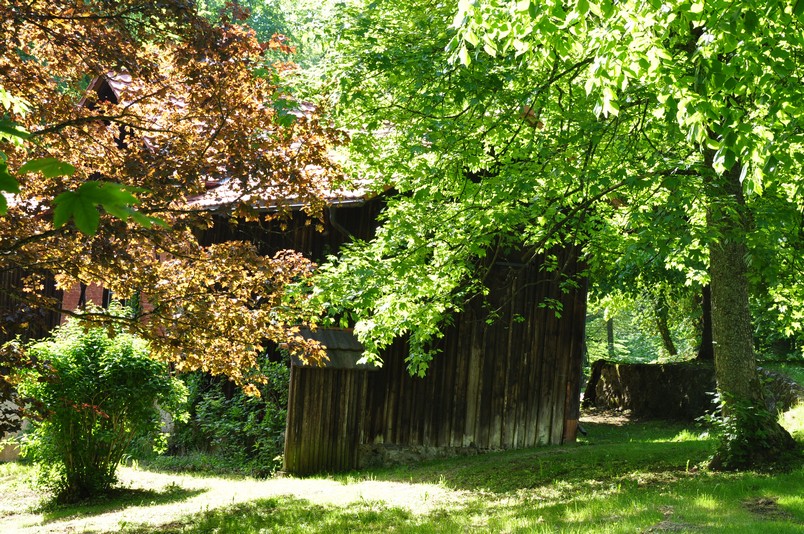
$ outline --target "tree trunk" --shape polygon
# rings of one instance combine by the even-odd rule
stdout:
[[[719,235],[718,241],[711,243],[709,248],[710,266],[713,346],[718,387],[722,393],[735,398],[761,402],[761,390],[758,386],[758,378],[753,348],[753,332],[749,307],[745,238],[747,231],[747,223],[745,219],[745,204],[740,181],[740,166],[736,165],[715,184],[721,195],[710,200],[709,224]]]
[[[718,237],[709,247],[713,343],[716,379],[726,425],[730,424],[740,432],[726,432],[720,447],[710,465],[714,468],[739,469],[775,462],[780,452],[795,449],[795,441],[764,407],[762,389],[758,376],[753,347],[753,332],[749,307],[745,238],[748,231],[748,223],[740,178],[741,167],[736,165],[723,175],[714,177],[710,183],[708,224]]]
[[[654,312],[656,320],[656,325],[662,340],[663,346],[670,356],[676,356],[678,353],[673,341],[668,323],[668,310],[666,300],[664,295],[659,295],[654,303]]]
[[[614,359],[616,355],[615,353],[614,338],[614,326],[613,319],[609,317],[606,321],[607,345],[608,353],[610,359]]]
[[[712,329],[711,314],[711,296],[710,285],[705,285],[702,289],[701,303],[702,309],[701,332],[701,340],[696,359],[702,361],[710,361],[714,360]]]

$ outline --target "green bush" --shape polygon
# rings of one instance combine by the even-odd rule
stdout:
[[[166,365],[150,358],[147,344],[137,337],[112,329],[96,327],[86,329],[77,321],[73,320],[55,330],[51,338],[30,345],[27,350],[31,356],[47,363],[50,370],[46,375],[40,372],[26,371],[18,388],[21,398],[30,397],[42,418],[33,421],[33,430],[23,438],[23,454],[41,466],[41,483],[54,490],[59,500],[72,501],[92,497],[108,490],[116,481],[116,467],[137,439],[158,437],[161,425],[160,409],[170,412],[182,405],[186,397],[186,389],[181,382],[169,375]]]
[[[230,470],[257,476],[268,476],[279,467],[283,449],[288,400],[289,368],[287,361],[269,361],[265,359],[261,365],[261,370],[269,381],[260,387],[260,397],[249,396],[224,380],[201,373],[193,373],[183,377],[190,393],[189,411],[191,416],[187,422],[177,424],[171,439],[171,445],[174,451],[185,454],[200,451],[212,453],[220,464],[228,466]]]

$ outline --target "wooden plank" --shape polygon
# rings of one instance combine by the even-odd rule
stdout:
[[[551,406],[554,397],[553,384],[553,377],[556,371],[556,346],[558,327],[554,312],[544,308],[542,318],[544,327],[542,362],[541,370],[537,436],[537,443],[541,445],[548,444],[550,440],[552,411]],[[545,298],[553,298],[557,297],[554,283],[548,283],[545,287]]]
[[[517,448],[521,446],[518,442],[519,436],[519,415],[521,406],[522,374],[526,356],[525,349],[525,337],[517,318],[523,311],[520,305],[521,300],[522,278],[526,274],[520,270],[515,279],[511,281],[509,292],[510,305],[508,315],[508,365],[506,371],[507,393],[506,413],[503,423],[503,438],[506,449]]]
[[[326,432],[323,422],[326,420],[323,414],[329,399],[326,379],[327,373],[322,369],[306,369],[310,376],[315,378],[317,383],[316,387],[312,388],[310,398],[308,405],[314,408],[314,412],[310,414],[310,418],[307,427],[314,426],[310,437],[315,440],[311,445],[312,454],[310,456],[310,465],[307,467],[306,474],[318,469],[327,470],[329,467],[326,460],[327,448]],[[317,390],[319,394],[313,394],[313,390]]]
[[[495,331],[490,325],[484,325],[482,332],[482,352],[481,359],[482,371],[480,388],[482,392],[479,410],[478,424],[475,430],[479,448],[490,448],[494,446],[493,440],[495,433],[493,428],[494,424],[494,416],[493,412],[496,401],[494,397],[495,375],[495,356],[494,351]]]
[[[470,341],[470,359],[467,377],[466,412],[463,441],[468,446],[473,444],[477,447],[481,447],[480,441],[478,437],[478,430],[480,423],[481,404],[483,400],[482,389],[482,367],[483,363],[482,330],[482,321],[475,319],[466,333]]]
[[[289,472],[294,472],[296,465],[296,457],[298,453],[298,445],[296,437],[297,428],[296,425],[296,414],[299,403],[297,397],[298,387],[293,368],[291,368],[290,372],[288,398],[288,409],[286,417],[286,423],[285,438],[283,452],[283,470]]]
[[[505,446],[503,439],[503,429],[507,405],[506,376],[509,352],[507,347],[508,335],[506,321],[506,299],[508,295],[505,290],[506,280],[506,273],[500,269],[495,269],[494,291],[497,297],[494,302],[495,306],[502,307],[502,316],[490,326],[487,331],[489,352],[486,356],[487,360],[491,360],[492,364],[490,377],[492,381],[491,396],[492,401],[490,415],[488,423],[489,433],[489,447],[494,448],[501,448]]]
[[[551,422],[550,444],[561,444],[564,430],[564,408],[571,356],[570,348],[571,330],[574,314],[572,308],[572,303],[564,294],[561,299],[564,306],[561,319],[558,323],[558,337],[556,341],[556,352],[557,358],[553,384],[553,392]]]
[[[397,429],[397,433],[394,438],[394,443],[399,444],[412,444],[416,443],[414,438],[412,429],[413,421],[412,415],[414,407],[413,402],[416,393],[415,388],[416,384],[412,380],[403,363],[398,368],[394,370],[398,375],[396,381],[399,384],[398,389],[399,393],[398,412],[398,417],[399,423]],[[404,362],[404,358],[400,359]]]
[[[453,350],[456,359],[455,372],[452,388],[453,393],[450,409],[450,424],[447,446],[460,447],[470,445],[464,438],[468,406],[467,389],[469,369],[471,358],[471,339],[467,339],[467,335],[458,335],[459,330],[466,333],[467,328],[471,328],[469,310],[462,317],[456,318],[456,327],[451,333],[450,339],[453,344]]]
[[[458,347],[460,336],[456,335],[457,330],[451,328],[445,341],[445,354],[448,349],[449,359],[445,359],[444,380],[441,388],[443,392],[444,400],[443,410],[444,414],[444,420],[438,430],[437,443],[438,447],[461,447],[461,440],[454,439],[453,430],[456,418],[455,407],[465,374],[465,367],[466,355],[459,352]],[[451,367],[452,372],[448,372]]]
[[[527,320],[532,337],[530,341],[531,362],[528,377],[529,388],[526,413],[527,423],[525,446],[530,447],[538,445],[538,421],[541,390],[540,380],[544,354],[543,338],[544,334],[544,325],[542,319],[543,311],[538,307],[544,295],[544,286],[541,282],[540,273],[535,269],[530,269],[530,282],[534,284],[530,294],[532,295],[528,301],[528,316]]]
[[[574,326],[570,334],[572,339],[570,371],[564,413],[565,427],[561,443],[574,442],[576,439],[578,422],[580,415],[580,395],[583,367],[585,332],[587,282],[585,278],[581,283],[581,287],[573,296],[574,315],[573,322]],[[575,269],[576,274],[579,268],[576,262]]]
[[[530,268],[525,274],[520,292],[521,300],[519,304],[522,314],[525,319],[521,324],[522,351],[523,350],[520,374],[520,393],[518,399],[517,434],[516,441],[516,448],[528,447],[528,435],[531,425],[529,419],[532,389],[530,377],[535,361],[533,346],[533,339],[534,333],[531,327],[530,314],[530,305],[533,301],[534,295],[534,289],[532,273]]]

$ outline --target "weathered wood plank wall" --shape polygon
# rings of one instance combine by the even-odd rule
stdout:
[[[365,408],[366,376],[373,373],[367,371],[340,369],[324,369],[292,366],[291,370],[284,464],[285,471],[301,474],[338,471],[358,466],[359,446],[362,440],[361,415]]]
[[[368,378],[367,407],[363,424],[364,443],[458,447],[474,446],[483,449],[518,448],[546,444],[558,444],[574,438],[574,433],[564,436],[566,421],[578,418],[586,300],[585,287],[563,293],[552,273],[544,273],[535,268],[521,269],[498,266],[492,270],[490,305],[500,315],[494,323],[487,324],[488,312],[479,302],[460,314],[445,335],[441,353],[434,359],[426,378],[411,377],[405,369],[406,346],[401,341],[383,355],[385,363],[382,369]],[[572,250],[559,252],[559,264],[566,264],[566,275],[577,274],[577,260]],[[546,299],[554,299],[562,304],[560,315],[544,306]]]
[[[482,449],[507,449],[574,441],[578,415],[586,300],[584,285],[563,293],[564,276],[540,270],[538,261],[531,267],[496,265],[489,276],[490,296],[487,303],[472,303],[446,332],[439,353],[425,378],[411,377],[405,367],[406,346],[401,340],[383,354],[384,366],[377,372],[335,369],[292,368],[285,450],[285,470],[298,473],[346,470],[359,466],[358,445],[383,443],[402,446],[475,447]],[[563,266],[563,275],[571,277],[578,273],[577,250],[569,249],[557,253],[558,265]],[[562,304],[560,314],[544,306],[551,299]],[[497,319],[488,323],[490,308]]]

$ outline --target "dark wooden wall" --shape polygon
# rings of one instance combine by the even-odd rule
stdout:
[[[362,425],[366,403],[367,377],[375,373],[369,371],[345,369],[321,369],[298,367],[294,365],[291,369],[288,414],[285,437],[284,464],[285,471],[300,474],[341,471],[356,468],[359,463],[359,447],[363,440]]]
[[[23,285],[26,272],[17,267],[0,268],[0,344],[10,340],[19,335],[25,339],[34,339],[46,336],[51,329],[59,324],[60,313],[31,304],[26,301],[33,296],[23,291]],[[44,277],[43,284],[38,293],[42,297],[55,299],[55,305],[61,298],[61,292],[56,290],[53,278],[49,275]]]
[[[301,474],[352,469],[359,465],[358,449],[360,444],[376,444],[491,449],[521,448],[574,440],[578,416],[586,302],[584,282],[567,293],[561,290],[567,276],[573,277],[579,272],[576,249],[566,249],[557,254],[562,273],[544,271],[540,260],[528,266],[497,264],[487,280],[491,289],[488,301],[471,303],[444,335],[441,346],[442,353],[435,358],[425,378],[411,377],[405,367],[406,346],[401,340],[383,354],[384,366],[375,372],[353,370],[294,367],[292,371],[285,450],[285,470]],[[544,306],[551,298],[563,303],[559,313]],[[489,308],[499,316],[489,325]]]
[[[343,244],[354,238],[366,240],[373,238],[377,217],[384,204],[383,198],[375,198],[360,204],[326,207],[323,221],[311,219],[303,212],[293,211],[284,219],[265,221],[232,223],[227,215],[217,216],[213,227],[201,233],[199,240],[201,244],[206,245],[237,240],[250,242],[256,245],[260,254],[272,255],[281,250],[297,250],[313,261],[322,261],[327,255],[336,253]]]

